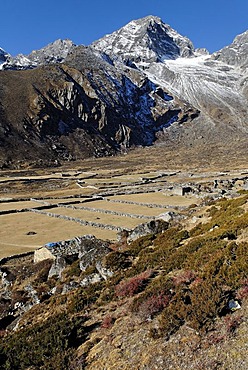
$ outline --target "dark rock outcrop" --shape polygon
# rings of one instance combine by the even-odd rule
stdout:
[[[144,223],[139,225],[132,230],[130,231],[126,231],[119,233],[118,238],[123,241],[125,238],[128,243],[130,243],[139,238],[150,234],[154,234],[161,233],[169,228],[169,223],[166,221],[161,220],[163,219],[156,219],[158,220],[153,220],[148,223]]]

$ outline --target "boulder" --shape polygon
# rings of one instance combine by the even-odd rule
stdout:
[[[240,304],[235,300],[233,299],[228,302],[228,307],[231,311],[235,311],[239,309],[241,309],[241,308]]]
[[[157,234],[162,232],[168,229],[169,224],[168,222],[161,219],[157,219],[151,221],[147,223],[141,224],[134,228],[133,230],[126,232],[127,238],[127,243],[130,243],[135,240],[141,237],[151,234]],[[121,236],[122,238],[123,236],[123,232]]]
[[[52,277],[57,277],[61,278],[61,275],[67,264],[65,258],[58,256],[57,256],[52,265],[49,271],[48,278],[48,279]]]
[[[164,221],[169,222],[173,219],[174,219],[176,214],[173,212],[169,211],[164,213],[163,213],[157,216],[156,219],[159,219]]]
[[[109,247],[109,242],[105,242],[101,240],[94,238],[90,238],[92,239],[86,239],[81,243],[79,251],[78,257],[80,260],[80,268],[83,272],[84,271],[90,266],[95,263],[95,264],[100,263],[100,262],[104,255],[108,254],[111,250]]]

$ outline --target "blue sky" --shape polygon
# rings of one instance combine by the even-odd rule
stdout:
[[[231,43],[234,37],[248,29],[248,0],[144,0],[32,0],[0,0],[0,46],[13,55],[20,53],[29,54],[33,49],[38,49],[59,38],[70,38],[77,44],[88,45],[93,41],[123,26],[130,21],[148,15],[155,15],[160,17],[164,22],[169,24],[180,33],[190,38],[195,47],[207,47],[211,53]]]

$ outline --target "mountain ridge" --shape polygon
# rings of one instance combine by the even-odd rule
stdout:
[[[15,70],[30,69],[35,68],[39,66],[48,64],[55,63],[63,62],[66,57],[73,49],[76,45],[72,41],[68,39],[62,40],[63,39],[58,39],[53,42],[49,44],[38,50],[33,50],[29,55],[19,54],[14,57],[9,54],[5,52],[7,56],[0,67],[2,69],[6,70],[10,69]]]
[[[174,30],[168,25],[163,23],[161,19],[157,17],[149,16],[144,18],[129,22],[127,25],[109,35],[107,35],[91,44],[95,49],[102,51],[103,49],[106,54],[116,57],[120,54],[124,57],[124,62],[126,59],[133,61],[138,60],[142,58],[141,62],[152,61],[158,62],[167,59],[175,59],[181,56],[192,56],[194,48],[192,42],[187,38],[182,36]]]
[[[89,46],[76,46],[71,40],[57,40],[43,48],[26,56],[20,55],[13,58],[3,51],[0,78],[3,87],[0,96],[2,104],[0,111],[1,125],[0,134],[2,163],[13,162],[13,153],[19,153],[18,157],[27,160],[46,157],[53,161],[96,155],[111,155],[134,146],[142,146],[151,145],[157,141],[166,145],[193,145],[223,142],[230,146],[230,136],[234,142],[246,138],[248,133],[246,121],[248,114],[247,103],[248,93],[246,61],[247,33],[237,36],[232,44],[211,55],[204,49],[195,49],[191,41],[186,37],[182,36],[157,17],[148,16],[144,18],[132,21],[120,29],[96,41]],[[17,87],[18,94],[10,89],[11,84],[26,88],[25,99]],[[15,113],[10,109],[12,101],[19,102],[15,109]]]
[[[170,36],[178,39],[178,43],[180,46],[180,41],[184,40],[187,45],[185,46],[189,48],[189,55],[194,56],[198,54],[209,54],[208,50],[203,47],[199,48],[195,48],[191,40],[187,36],[183,36],[174,29],[169,25],[163,22],[161,18],[157,16],[149,15],[148,16],[135,20],[130,21],[130,22],[116,31],[110,34],[108,34],[93,42],[88,46],[92,46],[97,50],[97,45],[104,39],[116,34],[123,30],[130,29],[132,25],[136,25],[143,24],[143,27],[147,26],[148,29],[150,24],[152,26],[154,25],[163,26],[167,31]],[[60,43],[65,46],[64,51],[65,55],[63,59],[66,57],[66,49],[69,49],[81,45],[76,45],[72,40],[68,39],[58,39],[46,45],[40,49],[34,50],[28,54],[20,54],[13,56],[0,47],[0,55],[3,53],[10,58],[9,63],[10,64],[5,67],[9,68],[11,64],[19,60],[20,62],[21,57],[26,58],[31,62],[35,59],[35,55],[39,55],[39,53],[44,53]],[[217,59],[219,54],[219,53],[230,46],[229,44],[221,49],[213,53]],[[244,32],[236,36],[233,42],[238,38],[248,33],[248,31],[244,31]],[[179,56],[184,57],[188,54],[187,53],[183,53],[183,49]],[[33,65],[31,63],[30,67],[34,67],[39,65],[42,63],[38,63]],[[16,64],[14,67],[17,69],[22,67],[20,63],[20,65]],[[54,49],[54,54],[58,54],[59,50]],[[56,62],[56,58],[55,60],[46,61],[52,63]],[[57,59],[62,59],[59,54]],[[28,65],[24,65],[23,67],[28,67]],[[61,53],[61,47],[60,50]]]

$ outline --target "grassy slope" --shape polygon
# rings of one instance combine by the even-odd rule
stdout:
[[[103,259],[105,266],[115,271],[114,277],[105,282],[100,282],[64,295],[58,294],[51,298],[46,297],[46,293],[55,283],[59,288],[63,283],[82,279],[86,275],[94,272],[94,267],[83,273],[79,270],[77,262],[73,263],[64,273],[62,281],[46,281],[45,275],[48,268],[43,265],[43,273],[37,274],[33,283],[43,297],[43,302],[24,315],[20,323],[20,329],[13,334],[2,333],[3,337],[0,347],[0,362],[3,369],[151,369],[235,369],[248,367],[248,361],[245,352],[248,335],[247,325],[248,315],[247,303],[248,291],[248,244],[247,240],[248,218],[247,207],[248,195],[244,194],[238,198],[231,200],[224,199],[209,205],[207,213],[207,221],[187,231],[180,225],[173,225],[162,234],[141,238],[129,246],[124,244],[114,246],[113,251]],[[231,299],[237,300],[242,308],[234,312],[227,307]],[[189,218],[193,217],[195,212],[193,208],[187,212]],[[19,290],[17,282],[14,289]]]

